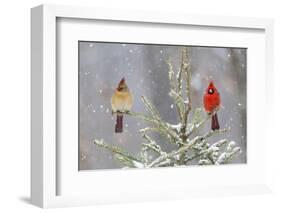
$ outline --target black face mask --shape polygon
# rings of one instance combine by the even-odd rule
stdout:
[[[212,89],[208,89],[208,94],[213,94],[214,92],[214,90]]]

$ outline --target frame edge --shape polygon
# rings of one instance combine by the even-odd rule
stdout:
[[[43,207],[43,94],[43,29],[43,5],[40,5],[31,9],[31,203],[39,207]]]

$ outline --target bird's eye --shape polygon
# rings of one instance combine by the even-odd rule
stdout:
[[[214,92],[214,90],[213,89],[209,89],[208,92],[209,94],[213,94]]]

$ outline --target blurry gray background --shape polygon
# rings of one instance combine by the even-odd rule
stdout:
[[[163,119],[174,124],[178,123],[175,108],[169,94],[168,68],[165,59],[171,58],[175,71],[179,69],[181,46],[154,45],[86,42],[79,42],[79,86],[80,104],[79,114],[80,118],[79,131],[79,170],[119,168],[123,166],[115,161],[111,153],[93,144],[93,139],[103,139],[108,143],[120,146],[133,153],[139,153],[143,140],[138,130],[148,125],[131,116],[125,116],[123,134],[114,133],[115,117],[111,115],[110,99],[114,90],[122,77],[125,77],[130,90],[134,97],[133,112],[145,112],[145,108],[140,98],[143,95],[149,97],[158,109]],[[192,104],[193,110],[198,107],[203,107],[203,93],[212,79],[220,93],[223,108],[218,113],[221,128],[232,128],[228,133],[210,138],[210,144],[222,138],[233,140],[242,148],[242,154],[234,159],[232,163],[246,163],[246,74],[246,49],[206,47],[189,47],[192,70]],[[198,132],[202,134],[210,130],[210,123],[208,123]],[[173,146],[165,143],[161,143],[164,151],[171,151]],[[155,139],[162,139],[156,134],[151,134]]]

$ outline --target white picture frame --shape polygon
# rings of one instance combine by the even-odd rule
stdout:
[[[43,208],[65,206],[88,205],[92,204],[152,200],[174,199],[201,196],[244,194],[271,192],[271,172],[270,153],[272,137],[269,126],[263,131],[255,123],[254,113],[266,107],[269,115],[261,117],[266,125],[272,122],[272,97],[269,93],[272,89],[273,69],[273,21],[269,19],[206,16],[198,15],[156,13],[141,11],[127,11],[67,6],[42,5],[31,9],[31,43],[32,103],[31,128],[32,132],[31,151],[31,197],[32,203]],[[57,58],[57,36],[58,22],[60,18],[72,20],[98,20],[100,25],[107,21],[111,21],[117,24],[128,23],[146,23],[172,30],[178,26],[182,27],[193,26],[208,30],[228,32],[240,31],[258,32],[257,40],[245,37],[245,45],[249,44],[255,50],[254,46],[260,43],[262,52],[250,51],[249,62],[250,70],[257,69],[256,78],[252,74],[248,75],[250,86],[247,92],[254,98],[249,98],[248,108],[249,114],[248,128],[252,132],[256,131],[257,136],[249,137],[251,141],[257,140],[264,145],[249,146],[250,163],[244,166],[219,167],[221,168],[207,167],[198,169],[176,168],[171,173],[170,168],[135,171],[137,170],[119,171],[100,171],[96,173],[88,174],[83,172],[83,177],[78,177],[75,162],[79,160],[72,155],[75,153],[74,144],[70,142],[69,152],[63,150],[65,158],[61,158],[61,146],[57,144],[58,134],[58,120],[57,107],[60,100],[57,91],[60,83],[57,78],[58,63]],[[212,184],[199,184],[200,178],[208,173],[217,173],[211,178],[215,179],[221,174],[234,175],[240,172],[241,178],[236,182],[224,182],[219,179]],[[225,45],[242,45],[235,41],[235,32],[231,37],[231,42],[224,38],[214,39],[215,33],[209,40],[199,36],[198,40],[192,40],[198,45],[219,45],[219,39]],[[141,180],[148,176],[151,180],[161,174],[162,180],[148,188],[144,183],[135,188],[132,179]],[[262,102],[256,110],[254,107],[257,100],[253,97],[255,83],[260,83],[263,90],[261,97]],[[119,187],[106,181],[114,178],[123,181]],[[261,153],[266,148],[262,162],[254,162]],[[102,187],[98,187],[103,182],[113,191],[109,193]],[[64,76],[70,86],[76,88],[74,81]],[[71,160],[69,170],[65,170],[65,159]],[[60,192],[61,184],[67,189],[65,193]],[[120,32],[115,39],[122,39],[122,32]],[[176,182],[177,184],[167,183],[168,179]],[[97,184],[91,183],[93,179],[99,180]],[[86,192],[94,189],[96,191],[92,194]],[[112,41],[110,35],[104,40]],[[67,175],[67,180],[60,177],[63,171],[62,177]],[[258,61],[253,63],[256,56]],[[136,37],[130,41],[137,41]],[[78,37],[82,35],[73,33]],[[79,181],[85,184],[79,185]],[[146,37],[148,43],[150,38]],[[188,41],[180,41],[184,43]]]

